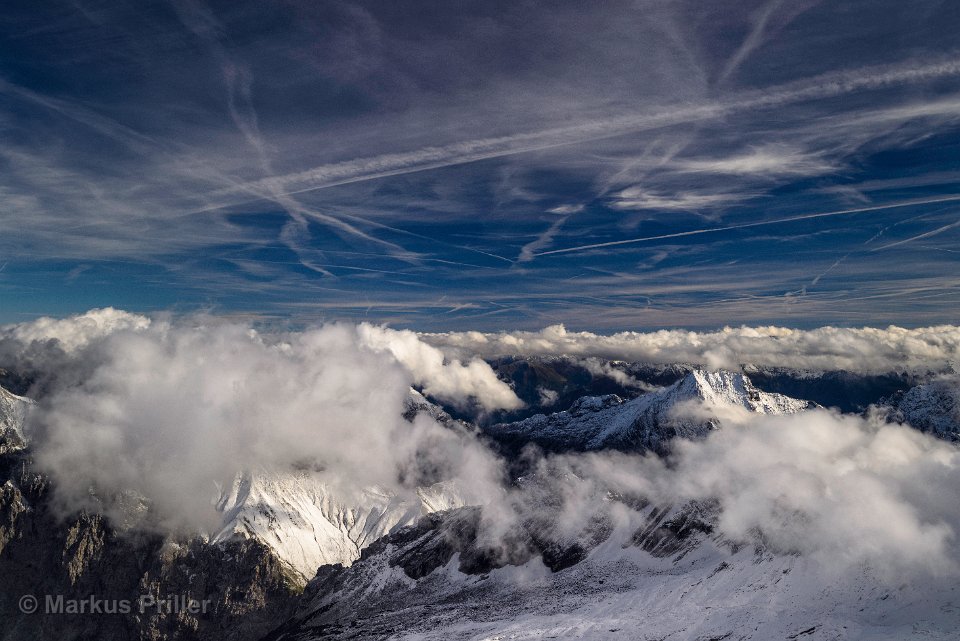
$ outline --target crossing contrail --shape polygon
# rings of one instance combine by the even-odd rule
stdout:
[[[652,241],[700,235],[756,227],[787,223],[804,220],[849,215],[867,212],[913,206],[960,201],[960,193],[933,198],[921,199],[826,212],[806,214],[772,220],[762,221],[694,230],[651,236],[598,243],[536,253],[534,257],[585,251],[594,249],[618,246]]]
[[[299,172],[271,176],[219,190],[210,195],[221,198],[265,191],[287,195],[291,195],[354,183],[560,147],[691,122],[704,121],[754,109],[767,109],[810,100],[828,98],[855,92],[960,75],[960,60],[951,59],[931,63],[868,67],[841,73],[830,73],[800,81],[748,92],[732,98],[696,104],[666,105],[656,110],[582,122],[574,125],[497,137],[480,138],[408,151],[360,158],[318,166]],[[215,209],[226,205],[221,202],[204,209]]]

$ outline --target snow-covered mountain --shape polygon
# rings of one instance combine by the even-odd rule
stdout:
[[[376,486],[347,494],[325,481],[321,474],[308,469],[278,472],[264,470],[242,473],[222,488],[216,502],[217,509],[223,516],[222,525],[211,539],[214,544],[236,538],[251,539],[261,542],[290,568],[303,584],[313,577],[320,566],[337,563],[348,565],[358,558],[363,548],[398,527],[410,525],[425,514],[464,506],[464,500],[455,483],[445,482],[413,489],[404,495],[398,495]],[[443,424],[460,424],[442,409],[411,388],[405,407],[404,417],[411,421],[422,412]]]
[[[602,396],[614,394],[627,399],[634,398],[638,393],[672,385],[699,367],[688,363],[662,364],[567,356],[510,356],[492,359],[488,362],[501,379],[508,383],[527,406],[521,409],[497,412],[489,416],[467,416],[486,424],[516,422],[539,413],[558,412],[569,408],[583,396]],[[868,373],[845,371],[808,370],[744,364],[741,370],[759,390],[810,400],[825,407],[836,407],[843,412],[858,413],[883,399],[906,390],[933,377],[935,372],[904,372]]]
[[[960,380],[956,377],[943,377],[911,388],[898,398],[896,397],[887,403],[894,408],[894,419],[907,423],[917,429],[951,441],[960,441]]]
[[[424,395],[415,389],[411,388],[407,397],[404,403],[404,408],[403,417],[409,421],[413,421],[418,414],[425,414],[444,426],[458,425],[463,426],[467,424],[455,419],[443,408],[427,399]]]
[[[397,495],[374,486],[352,493],[331,485],[313,470],[252,470],[225,484],[213,499],[223,521],[211,537],[192,533],[165,536],[136,524],[149,524],[149,504],[137,495],[113,497],[113,519],[83,512],[59,517],[49,479],[33,469],[32,452],[24,435],[23,423],[33,402],[0,389],[0,519],[0,573],[11,587],[0,593],[0,639],[32,638],[33,620],[19,611],[15,596],[28,593],[66,594],[84,598],[89,594],[126,598],[139,593],[174,594],[213,602],[215,611],[206,617],[185,617],[175,612],[155,617],[95,617],[84,619],[89,635],[74,636],[76,626],[66,617],[51,626],[45,638],[152,639],[253,639],[279,623],[301,589],[323,564],[351,564],[365,546],[427,514],[462,506],[464,501],[453,483],[439,483]],[[404,414],[410,421],[423,411],[444,423],[462,425],[420,395],[412,392]]]
[[[811,402],[759,391],[744,374],[725,371],[694,370],[672,385],[627,401],[616,395],[581,398],[568,410],[548,415],[540,414],[518,422],[491,426],[485,430],[493,439],[515,445],[532,441],[550,450],[594,450],[610,448],[637,451],[651,450],[660,453],[667,452],[671,438],[701,438],[717,426],[714,420],[684,416],[682,411],[686,404],[698,402],[708,407],[727,408],[734,407],[765,414],[795,413],[814,406]]]
[[[229,487],[224,487],[216,506],[223,515],[223,525],[212,539],[213,544],[239,537],[260,541],[295,572],[303,583],[312,578],[321,565],[338,563],[348,565],[359,557],[363,548],[398,527],[411,524],[425,514],[462,506],[464,501],[453,484],[441,483],[425,488],[420,488],[406,496],[397,496],[374,486],[347,498],[314,473],[305,470],[282,473],[261,471],[239,475]]]
[[[629,508],[629,525],[605,516],[623,511],[587,510],[561,528],[546,527],[538,518],[556,514],[547,493],[535,494],[542,509],[493,542],[481,536],[481,508],[466,505],[456,485],[442,483],[396,495],[376,487],[345,494],[311,469],[279,471],[251,470],[226,483],[215,500],[223,522],[209,538],[181,541],[117,529],[98,515],[80,514],[61,524],[50,508],[50,482],[32,470],[21,424],[32,402],[0,390],[0,467],[10,478],[0,478],[0,572],[12,586],[0,595],[0,633],[28,624],[12,597],[23,593],[110,594],[122,599],[141,590],[214,599],[217,610],[211,618],[84,619],[92,639],[253,639],[280,625],[267,639],[410,638],[422,639],[563,638],[618,639],[900,639],[912,636],[952,640],[960,626],[956,587],[949,579],[931,578],[923,586],[906,579],[893,588],[864,567],[835,580],[815,559],[769,550],[760,539],[734,543],[717,535],[717,505],[649,505],[635,497],[605,497]],[[486,434],[503,443],[537,442],[550,449],[577,450],[615,449],[665,453],[672,438],[701,438],[717,426],[708,409],[772,414],[797,413],[815,404],[758,389],[744,374],[693,370],[669,386],[627,401],[616,395],[583,397],[565,411],[486,428]],[[898,412],[915,427],[943,435],[956,433],[957,389],[939,380],[913,388],[897,400]],[[469,427],[420,395],[412,392],[404,415],[411,421],[421,412],[457,429]],[[64,620],[52,633],[66,636],[72,622]],[[693,405],[707,408],[706,413],[685,413]],[[3,442],[19,444],[4,451]]]

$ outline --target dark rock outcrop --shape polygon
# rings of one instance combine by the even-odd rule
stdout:
[[[213,546],[198,538],[177,540],[154,533],[118,530],[102,516],[83,512],[62,516],[52,506],[50,481],[33,470],[28,449],[0,454],[0,578],[0,640],[5,641],[114,641],[221,641],[239,641],[258,638],[292,611],[300,587],[271,552],[258,542],[240,539]],[[23,613],[20,600],[28,594],[38,599],[38,612]],[[70,603],[87,600],[87,612],[70,614]],[[46,613],[48,597],[53,608],[63,607],[63,613]],[[186,611],[192,600],[199,612]],[[123,609],[124,602],[132,612],[109,612]]]

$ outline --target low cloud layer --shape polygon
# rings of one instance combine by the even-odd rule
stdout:
[[[775,551],[802,553],[822,560],[825,567],[846,570],[864,563],[884,573],[890,580],[903,573],[954,574],[960,567],[960,558],[954,544],[960,529],[960,518],[953,498],[960,489],[960,450],[907,427],[887,424],[879,419],[844,416],[824,410],[813,410],[794,415],[762,416],[743,413],[725,418],[722,428],[700,443],[681,442],[672,469],[657,475],[656,495],[721,500],[720,530],[727,536],[741,540],[758,531]]]
[[[908,427],[887,423],[876,417],[844,416],[821,408],[792,415],[772,416],[714,407],[690,406],[685,411],[720,418],[721,428],[700,441],[679,441],[670,459],[607,452],[541,458],[532,480],[512,495],[511,510],[497,509],[488,520],[489,541],[506,540],[511,523],[539,521],[556,540],[581,540],[591,523],[609,523],[622,544],[644,523],[637,505],[680,508],[690,501],[719,505],[718,534],[727,541],[761,546],[776,554],[799,553],[819,561],[825,573],[841,575],[867,568],[878,578],[891,582],[937,575],[956,575],[960,569],[960,554],[955,545],[960,528],[955,497],[960,488],[960,449]]]
[[[458,332],[420,334],[423,340],[451,355],[478,355],[484,357],[507,355],[596,357],[652,363],[692,363],[714,368],[735,368],[745,364],[761,366],[874,373],[909,370],[932,370],[955,369],[960,361],[960,327],[948,326],[909,329],[893,326],[885,328],[848,328],[826,327],[810,330],[800,330],[776,327],[728,327],[715,332],[696,332],[677,330],[665,330],[645,333],[623,332],[610,335],[568,331],[561,325],[554,325],[537,332],[502,332],[498,333]]]
[[[400,492],[443,479],[468,481],[477,502],[499,473],[497,460],[468,433],[451,430],[422,415],[412,423],[401,418],[411,385],[417,384],[452,403],[480,403],[485,409],[520,403],[484,362],[445,363],[437,349],[420,344],[416,336],[368,326],[334,325],[283,335],[262,334],[245,325],[208,318],[154,321],[104,309],[78,318],[5,328],[5,336],[26,351],[48,351],[71,366],[69,377],[50,379],[29,427],[39,466],[54,478],[60,498],[68,508],[92,507],[90,488],[101,498],[132,491],[149,498],[159,518],[176,527],[212,527],[216,516],[210,501],[217,483],[229,482],[236,473],[252,469],[283,470],[304,466],[317,470],[344,495],[372,486]]]
[[[721,428],[699,442],[677,442],[670,459],[614,453],[530,455],[530,474],[513,486],[506,485],[501,461],[468,431],[442,425],[422,414],[411,423],[401,417],[412,384],[453,405],[474,403],[485,409],[517,407],[519,400],[476,355],[505,351],[572,354],[583,359],[597,354],[642,360],[705,360],[713,365],[740,362],[865,370],[949,366],[955,351],[957,329],[816,330],[738,329],[709,334],[670,332],[605,337],[550,328],[537,334],[476,334],[420,335],[367,325],[333,324],[300,332],[265,334],[239,323],[208,317],[150,319],[104,309],[77,318],[0,329],[3,359],[20,352],[54,355],[67,374],[50,377],[29,424],[37,462],[53,479],[63,506],[104,508],[91,500],[91,487],[101,498],[132,491],[149,498],[160,521],[171,527],[207,528],[216,526],[212,499],[216,485],[245,470],[315,469],[344,497],[373,485],[399,494],[442,479],[458,481],[470,503],[483,504],[489,545],[508,545],[516,523],[534,523],[548,540],[587,541],[609,527],[618,537],[643,523],[643,507],[700,501],[719,504],[718,534],[730,541],[760,542],[775,553],[801,553],[840,573],[865,566],[887,580],[960,572],[956,542],[960,524],[954,498],[960,490],[960,452],[955,445],[890,421],[885,415],[851,416],[821,409],[783,416],[758,415],[730,407],[684,406],[676,411],[718,419]]]

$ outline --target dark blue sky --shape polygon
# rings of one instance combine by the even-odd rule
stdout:
[[[0,15],[0,323],[109,305],[137,311],[198,309],[294,322],[359,318],[421,329],[532,329],[559,322],[593,330],[767,324],[798,326],[956,323],[960,293],[960,2],[892,1],[380,2],[10,1]]]

